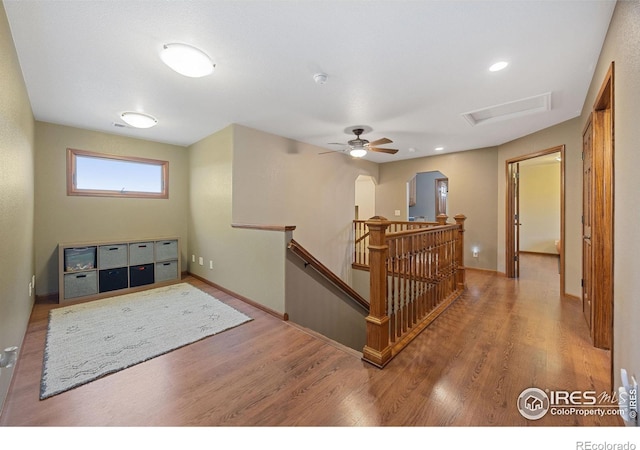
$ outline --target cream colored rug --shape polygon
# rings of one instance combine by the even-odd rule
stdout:
[[[51,310],[46,340],[40,398],[44,399],[150,359],[207,337],[240,325],[252,319],[189,284],[183,283]]]

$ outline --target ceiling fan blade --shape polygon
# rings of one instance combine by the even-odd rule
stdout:
[[[376,140],[369,143],[369,146],[383,145],[385,144],[392,143],[393,141],[387,138],[382,138],[377,140]]]
[[[329,151],[317,153],[320,155],[332,153],[342,153],[345,151],[343,150],[338,150],[334,151]]]
[[[400,150],[396,149],[379,148],[375,147],[369,147],[368,150],[376,152],[386,153],[390,154],[394,154],[398,152]]]

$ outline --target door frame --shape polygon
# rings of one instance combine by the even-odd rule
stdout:
[[[591,210],[593,202],[593,174],[592,170],[593,164],[593,114],[589,114],[586,124],[583,129],[582,139],[582,239],[581,292],[582,310],[589,329],[589,334],[593,343],[593,330],[592,326],[593,320],[592,289],[593,283],[591,282],[593,271],[593,251],[591,238],[592,232],[592,223],[593,215]],[[587,163],[589,171],[587,175]]]
[[[560,224],[560,292],[563,297],[565,293],[565,196],[565,144],[514,158],[505,161],[505,171],[507,187],[506,191],[505,232],[506,241],[505,246],[505,269],[507,277],[515,278],[517,274],[517,262],[513,257],[518,255],[519,249],[517,248],[517,234],[513,225],[514,218],[510,217],[512,211],[514,211],[517,200],[515,190],[510,187],[511,182],[510,177],[511,169],[511,164],[516,165],[523,161],[555,153],[560,153]]]
[[[593,260],[592,273],[597,275],[592,280],[592,322],[590,331],[594,346],[608,350],[613,350],[613,328],[614,258],[614,104],[614,63],[612,62],[594,102],[591,118],[593,130],[592,143],[592,196],[591,211],[592,215],[591,232],[591,240]],[[613,351],[610,359],[613,361]]]
[[[507,241],[506,250],[506,274],[508,278],[519,278],[520,273],[519,254],[520,235],[519,230],[520,223],[519,208],[520,201],[519,198],[520,193],[519,182],[519,170],[520,160],[509,160],[506,164],[507,198],[506,207],[506,237]]]

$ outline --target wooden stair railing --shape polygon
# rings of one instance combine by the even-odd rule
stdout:
[[[438,216],[439,225],[386,233],[390,223],[383,217],[377,216],[366,222],[369,233],[370,307],[367,321],[367,342],[363,350],[363,359],[381,369],[454,301],[458,298],[465,288],[464,251],[464,215],[456,215],[454,224],[446,224],[447,216]]]
[[[365,220],[354,220],[354,254],[352,266],[354,268],[368,270],[369,266],[369,254],[368,249],[370,232],[367,229]],[[439,222],[411,221],[388,221],[389,224],[387,232],[395,232],[419,229],[437,226]]]
[[[308,264],[311,266],[329,281],[341,290],[363,308],[367,311],[369,311],[369,302],[350,286],[333,272],[318,260],[307,250],[297,242],[292,239],[288,245],[288,248],[305,262],[305,268]]]

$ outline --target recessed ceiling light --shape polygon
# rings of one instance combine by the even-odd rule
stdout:
[[[185,76],[194,78],[206,76],[213,72],[215,65],[209,57],[202,51],[190,45],[180,43],[164,44],[160,56],[163,62],[175,71]]]
[[[499,61],[501,62],[497,62],[491,66],[490,66],[489,70],[492,72],[494,72],[502,70],[508,66],[508,62],[504,61]]]
[[[444,150],[444,147],[441,146],[439,147],[434,148],[435,151],[440,151]]]
[[[142,113],[134,112],[123,112],[121,115],[122,120],[131,126],[137,128],[150,128],[156,125],[158,122],[156,118],[150,115]]]

